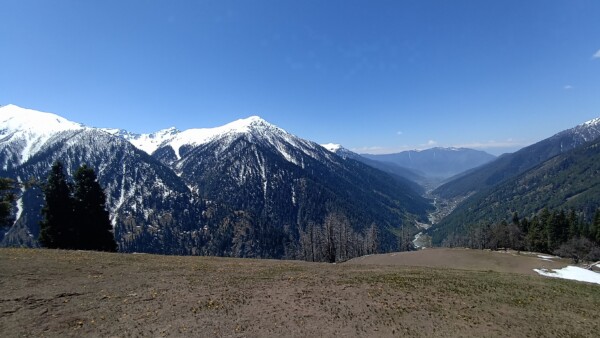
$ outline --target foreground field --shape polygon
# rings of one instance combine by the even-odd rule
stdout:
[[[600,286],[531,275],[474,269],[464,270],[420,266],[361,264],[361,260],[337,265],[284,261],[115,254],[46,250],[0,249],[0,335],[9,337],[26,336],[251,336],[424,336],[504,336],[525,337],[554,336],[596,336],[600,329]]]

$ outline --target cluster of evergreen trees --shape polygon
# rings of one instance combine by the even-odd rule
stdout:
[[[106,197],[98,182],[94,170],[83,164],[74,174],[74,184],[69,183],[64,172],[64,167],[59,161],[52,166],[47,182],[43,188],[46,203],[42,210],[43,219],[40,224],[40,234],[39,239],[41,246],[49,248],[112,251],[116,251],[117,247],[106,207]]]
[[[587,222],[573,210],[566,211],[562,210],[551,211],[546,208],[533,217],[520,219],[516,212],[512,216],[512,220],[492,224],[486,223],[469,225],[466,230],[466,235],[459,236],[451,235],[443,242],[444,246],[463,246],[480,249],[491,249],[508,248],[553,254],[570,258],[577,262],[581,260],[594,261],[600,260],[600,209],[597,210],[591,222]]]
[[[13,180],[8,178],[0,177],[0,228],[8,226],[12,207],[15,197],[14,191],[17,185]]]

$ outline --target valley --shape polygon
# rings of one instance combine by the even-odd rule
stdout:
[[[86,1],[0,1],[0,194],[0,338],[9,337],[504,337],[600,337],[600,11],[600,1],[401,1],[334,0],[320,1]]]
[[[288,259],[337,262],[368,254],[410,250],[416,247],[459,246],[543,251],[550,254],[560,250],[571,257],[599,258],[600,220],[596,216],[599,207],[597,174],[600,155],[597,138],[600,134],[600,119],[595,119],[566,130],[516,152],[496,157],[481,151],[463,148],[436,148],[383,155],[357,154],[338,144],[318,144],[289,133],[257,116],[240,119],[218,127],[181,130],[170,128],[149,134],[136,134],[122,129],[94,128],[67,120],[57,115],[9,105],[0,107],[0,176],[19,182],[34,182],[29,189],[18,189],[12,211],[12,225],[0,233],[0,246],[36,247],[42,205],[41,188],[51,165],[56,161],[64,163],[68,175],[84,162],[98,171],[98,178],[107,196],[107,205],[119,251],[166,254]],[[536,218],[545,208],[549,209],[541,222]],[[535,223],[535,232],[528,226]]]

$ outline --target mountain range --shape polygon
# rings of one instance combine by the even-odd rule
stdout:
[[[553,157],[576,148],[600,136],[600,118],[589,121],[570,129],[565,130],[550,137],[513,153],[502,155],[496,160],[461,174],[436,189],[433,193],[444,198],[452,198],[463,197],[479,191],[484,190],[522,173]]]
[[[171,128],[148,134],[136,134],[120,129],[94,128],[67,120],[57,115],[8,105],[0,108],[0,176],[36,183],[17,192],[12,226],[0,232],[0,246],[37,246],[41,208],[44,204],[41,187],[53,162],[62,161],[70,176],[82,163],[93,167],[107,195],[107,204],[119,249],[123,252],[140,252],[341,261],[358,255],[403,249],[424,223],[435,223],[427,231],[438,245],[450,234],[461,234],[466,225],[502,221],[515,212],[524,216],[533,215],[542,208],[574,208],[587,220],[600,206],[598,174],[600,119],[594,119],[513,153],[497,157],[470,149],[442,148],[385,155],[359,155],[336,144],[320,144],[295,136],[255,115],[220,127],[180,130]],[[446,181],[434,190],[429,189],[442,179]]]
[[[435,147],[429,149],[404,151],[399,153],[374,155],[372,154],[361,154],[363,157],[381,162],[386,162],[393,163],[401,167],[411,169],[428,178],[443,180],[468,170],[493,161],[496,157],[486,152],[482,151],[465,148],[447,148]]]
[[[43,183],[52,162],[62,161],[70,174],[81,164],[85,163],[96,169],[100,183],[106,189],[111,218],[120,250],[177,254],[207,254],[246,257],[296,258],[306,252],[309,244],[312,256],[321,259],[328,247],[337,244],[335,260],[361,253],[376,240],[378,251],[394,250],[398,245],[397,234],[400,228],[409,228],[415,232],[414,223],[425,220],[431,203],[414,190],[414,183],[402,177],[394,177],[355,160],[337,155],[315,143],[299,138],[257,117],[239,120],[218,128],[184,130],[169,129],[148,135],[138,135],[117,129],[97,129],[69,121],[59,116],[9,105],[0,108],[0,175],[23,181],[33,178]],[[15,206],[15,224],[0,236],[1,245],[36,245],[40,209],[43,204],[39,186],[22,191]],[[345,233],[326,233],[328,224],[335,224],[338,232],[343,229]]]
[[[464,173],[433,191],[433,195],[441,199],[452,199],[463,200],[457,207],[430,230],[435,243],[439,244],[450,235],[464,235],[467,225],[487,224],[509,219],[515,211],[518,215],[529,217],[536,214],[543,209],[558,210],[572,209],[577,212],[584,221],[590,221],[600,204],[600,117],[557,134],[511,154],[505,154],[494,161]]]

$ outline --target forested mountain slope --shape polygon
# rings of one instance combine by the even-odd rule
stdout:
[[[600,138],[554,157],[540,164],[513,178],[507,180],[495,186],[479,192],[466,200],[438,224],[432,231],[435,243],[439,243],[450,234],[463,234],[468,226],[497,223],[511,218],[514,212],[523,217],[530,217],[545,208],[552,210],[564,210],[573,209],[588,223],[600,206]]]
[[[466,196],[476,192],[485,190],[520,174],[557,155],[564,153],[595,139],[600,135],[600,117],[575,127],[564,131],[544,140],[524,148],[514,153],[502,155],[496,160],[462,174],[439,187],[433,193],[445,199]]]

